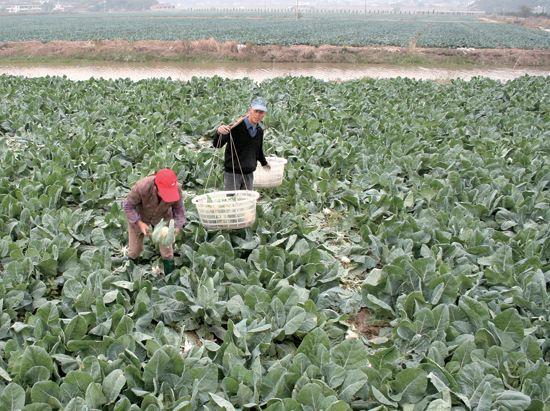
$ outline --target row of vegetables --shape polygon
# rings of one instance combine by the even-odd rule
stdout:
[[[355,15],[331,13],[327,14],[307,14],[297,22],[293,14],[245,13],[241,12],[227,13],[179,13],[93,14],[21,16],[9,15],[0,16],[0,41],[30,41],[35,40],[44,42],[62,40],[98,41],[103,40],[196,40],[213,38],[219,41],[231,41],[246,44],[277,44],[284,45],[305,44],[317,46],[327,44],[345,46],[410,46],[412,42],[421,47],[439,47],[548,49],[550,45],[550,35],[547,31],[510,24],[500,24],[488,23],[472,16],[438,15],[381,14]]]
[[[249,80],[195,79],[189,82],[110,80],[75,82],[60,78],[27,79],[0,75],[0,409],[125,410],[247,409],[292,410],[400,409],[415,410],[547,410],[550,398],[549,241],[548,78],[527,76],[505,83],[482,78],[445,84],[407,79],[325,82],[309,78],[280,78],[257,84]],[[212,149],[208,138],[215,126],[241,114],[253,95],[266,96],[271,107],[266,120],[266,153],[288,159],[282,186],[262,191],[254,227],[233,231],[205,231],[190,198],[222,186],[222,153]],[[176,270],[162,281],[154,273],[158,257],[154,244],[147,243],[142,265],[125,260],[126,222],[120,202],[134,182],[162,167],[173,167],[183,184],[189,223],[176,244]]]

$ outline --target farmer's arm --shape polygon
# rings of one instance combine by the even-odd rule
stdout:
[[[136,224],[143,235],[147,236],[150,231],[149,225],[142,221],[138,211],[137,212],[137,207],[141,202],[139,183],[137,183],[131,190],[127,197],[123,203],[123,208],[128,220],[129,224]]]
[[[263,150],[263,136],[261,136],[261,138],[258,151],[258,160],[261,164],[263,167],[268,166],[268,163],[265,157]]]
[[[139,186],[135,185],[131,190],[126,198],[123,202],[123,208],[129,222],[133,224],[137,223],[142,220],[137,210],[137,206],[141,203],[141,196],[140,196],[138,187]]]
[[[172,207],[172,212],[175,222],[175,228],[179,230],[184,226],[186,222],[185,209],[182,198],[180,198],[180,200],[173,204]]]

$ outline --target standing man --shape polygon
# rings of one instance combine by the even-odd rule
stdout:
[[[259,124],[264,117],[267,110],[267,106],[266,101],[260,98],[255,98],[251,103],[247,113],[243,120],[234,125],[220,125],[214,138],[213,144],[216,149],[222,147],[226,144],[224,166],[224,186],[226,191],[241,190],[252,190],[253,186],[253,173],[256,169],[258,160],[262,166],[269,169],[270,167],[263,153],[263,130]]]
[[[151,235],[151,227],[159,223],[162,218],[166,221],[171,219],[175,220],[176,235],[181,229],[186,221],[181,191],[177,181],[177,177],[172,169],[161,169],[155,174],[144,178],[135,183],[127,197],[122,204],[128,220],[128,257],[133,260],[137,259],[143,250],[144,237]],[[160,249],[165,275],[170,274],[174,268],[174,257],[172,245],[166,246],[161,245]]]

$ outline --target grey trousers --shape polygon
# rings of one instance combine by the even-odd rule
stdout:
[[[253,173],[245,174],[235,174],[227,172],[224,172],[224,188],[226,191],[243,190],[247,190],[245,189],[252,190],[253,188]]]

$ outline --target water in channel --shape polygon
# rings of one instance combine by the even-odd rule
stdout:
[[[72,80],[86,80],[92,78],[103,78],[107,79],[128,78],[135,81],[153,78],[170,78],[174,80],[188,80],[195,76],[200,77],[219,76],[232,79],[248,77],[257,82],[272,78],[286,76],[309,76],[328,81],[343,81],[364,78],[391,78],[402,77],[429,80],[444,81],[454,79],[469,80],[474,77],[483,76],[502,81],[507,81],[524,75],[549,76],[550,70],[518,68],[490,68],[460,69],[411,67],[401,67],[336,63],[270,63],[214,62],[198,63],[194,62],[184,63],[127,63],[109,62],[99,64],[65,65],[43,64],[21,65],[0,64],[0,74],[4,74],[29,77],[64,76]]]

